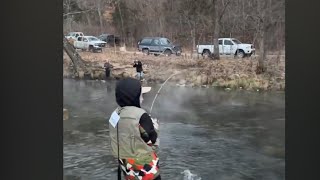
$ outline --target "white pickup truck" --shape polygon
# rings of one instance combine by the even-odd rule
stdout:
[[[104,47],[106,46],[106,42],[99,39],[93,36],[79,36],[76,41],[75,40],[73,46],[77,49],[87,50],[92,52],[101,51],[102,53],[102,47]]]
[[[218,39],[219,43],[219,53],[223,55],[233,55],[242,58],[246,56],[251,56],[254,52],[255,54],[255,49],[252,44],[247,44],[243,43],[238,40],[234,38],[220,38]],[[200,55],[201,53],[203,57],[208,57],[212,55],[214,51],[214,45],[197,45],[197,50]]]
[[[76,40],[79,36],[83,36],[85,35],[81,32],[72,32],[68,33],[65,37],[66,38],[69,40],[71,39]]]

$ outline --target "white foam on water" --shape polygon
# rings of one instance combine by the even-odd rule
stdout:
[[[198,175],[194,174],[191,173],[190,170],[186,169],[188,170],[184,170],[184,171],[180,173],[184,175],[184,176],[183,180],[201,180],[201,177],[198,177]]]

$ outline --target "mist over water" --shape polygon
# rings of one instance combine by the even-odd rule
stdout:
[[[166,84],[162,89],[153,107],[152,116],[158,118],[160,122],[160,166],[163,179],[191,180],[228,179],[271,179],[276,180],[284,179],[285,160],[285,120],[284,93],[260,93],[240,91],[227,92],[210,88],[197,88],[177,87]],[[107,121],[111,113],[117,106],[115,101],[114,82],[86,81],[64,80],[64,107],[69,108],[70,119],[64,122],[64,173],[67,179],[116,179],[116,163],[111,155]],[[154,85],[150,93],[144,96],[143,108],[149,111],[153,99],[160,85]]]

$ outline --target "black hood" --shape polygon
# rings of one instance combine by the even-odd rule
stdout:
[[[128,106],[133,106],[141,108],[140,107],[140,100],[141,88],[141,84],[139,80],[131,78],[125,78],[127,79],[123,79],[117,82],[116,87],[115,93],[116,99],[117,104],[121,107]]]

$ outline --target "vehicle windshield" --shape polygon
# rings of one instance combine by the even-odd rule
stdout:
[[[91,41],[99,41],[99,39],[95,37],[89,37],[88,40]]]
[[[233,42],[237,44],[242,44],[239,40],[235,39],[232,39]]]
[[[161,45],[167,45],[172,43],[167,39],[165,38],[160,38],[160,41]]]

